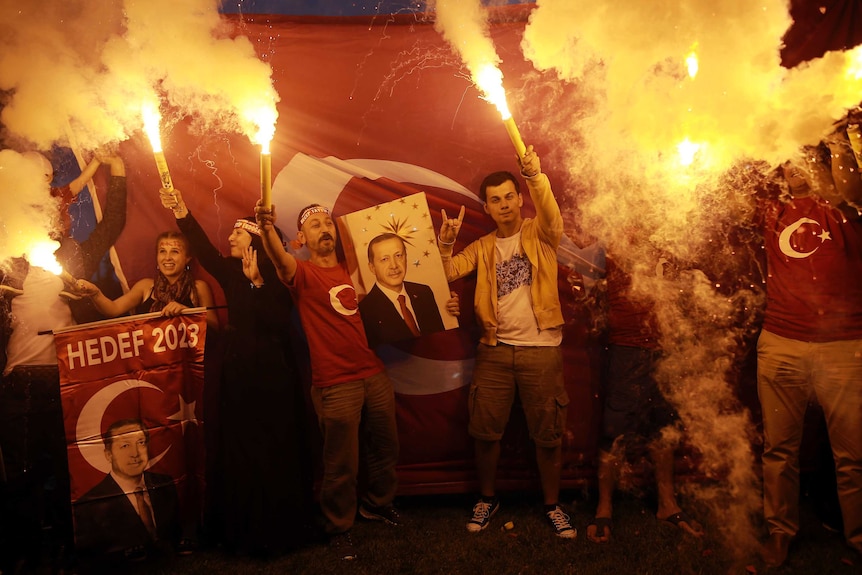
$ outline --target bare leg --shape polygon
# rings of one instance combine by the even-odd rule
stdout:
[[[604,451],[600,451],[599,456],[598,478],[599,500],[595,514],[595,518],[612,518],[613,510],[613,495],[616,485],[618,473],[618,465],[615,457]],[[592,524],[587,526],[587,538],[596,543],[609,543],[611,536],[610,526],[602,526],[600,530],[598,525]]]
[[[660,440],[650,445],[650,452],[655,468],[655,476],[657,484],[658,498],[658,506],[656,517],[661,520],[665,520],[683,512],[677,502],[674,487],[674,446],[664,443]],[[678,527],[692,536],[699,537],[703,536],[703,529],[700,524],[684,515],[685,519],[672,522]]]
[[[561,446],[551,447],[544,447],[536,446],[536,455],[545,505],[557,504],[559,501],[560,477],[561,473]]]
[[[501,450],[500,441],[484,441],[478,439],[474,441],[476,461],[476,466],[479,483],[480,495],[486,498],[492,498],[495,494],[495,486],[496,472]]]

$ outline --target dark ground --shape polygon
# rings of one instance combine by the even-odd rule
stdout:
[[[396,501],[409,523],[399,528],[359,520],[352,531],[359,558],[351,562],[338,561],[321,538],[286,555],[262,558],[235,556],[217,548],[201,548],[186,557],[164,551],[137,562],[123,562],[106,565],[71,563],[64,568],[61,562],[54,561],[48,548],[34,561],[1,572],[42,574],[57,573],[199,574],[222,573],[249,574],[314,574],[335,573],[378,574],[520,574],[543,573],[588,574],[621,573],[652,574],[748,574],[755,573],[802,574],[815,573],[848,575],[862,573],[862,561],[845,546],[841,535],[825,529],[817,512],[822,513],[822,502],[806,497],[803,501],[803,529],[793,546],[786,566],[768,571],[756,555],[738,558],[717,539],[717,527],[710,524],[708,514],[692,502],[685,505],[706,526],[706,537],[697,540],[655,519],[649,495],[640,499],[623,493],[616,498],[613,539],[609,545],[598,545],[586,540],[586,527],[596,504],[592,494],[564,493],[562,499],[580,533],[573,542],[555,538],[540,513],[540,501],[536,494],[517,493],[501,495],[502,509],[485,532],[470,535],[465,528],[473,498],[463,495],[402,497]],[[508,520],[515,525],[509,532],[501,529]]]

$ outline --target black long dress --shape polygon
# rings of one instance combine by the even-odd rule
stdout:
[[[242,272],[242,260],[222,256],[209,240],[197,221],[189,214],[176,222],[189,241],[196,258],[221,286],[227,301],[228,315],[216,418],[215,435],[208,456],[208,486],[211,511],[205,519],[207,530],[230,550],[252,553],[280,553],[307,541],[311,530],[312,490],[305,404],[295,359],[290,346],[290,326],[291,298],[262,249],[258,249],[258,262],[265,284],[255,289]]]

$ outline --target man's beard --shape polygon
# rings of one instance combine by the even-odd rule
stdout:
[[[325,256],[329,255],[335,251],[335,242],[333,237],[329,234],[325,234],[319,238],[317,246],[317,251],[319,255]],[[324,241],[327,241],[328,239],[331,243],[326,246],[323,246]]]

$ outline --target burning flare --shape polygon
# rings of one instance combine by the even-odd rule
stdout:
[[[157,168],[163,189],[173,189],[172,179],[163,153],[159,130],[161,117],[157,105],[150,101],[146,101],[142,106],[142,113],[144,125],[144,130],[147,135],[152,147]]]
[[[27,255],[27,259],[31,265],[42,268],[56,275],[61,275],[64,271],[54,255],[59,246],[58,242],[45,239],[34,243]]]
[[[269,208],[271,205],[271,161],[270,144],[274,136],[277,114],[274,107],[263,107],[259,108],[250,114],[252,121],[258,126],[258,130],[254,138],[255,143],[261,144],[260,169],[261,191],[261,202],[264,208]]]
[[[487,64],[479,70],[474,79],[476,84],[484,94],[484,98],[496,106],[509,136],[519,156],[523,157],[526,152],[526,147],[509,109],[504,88],[502,84],[502,73],[495,65]]]

